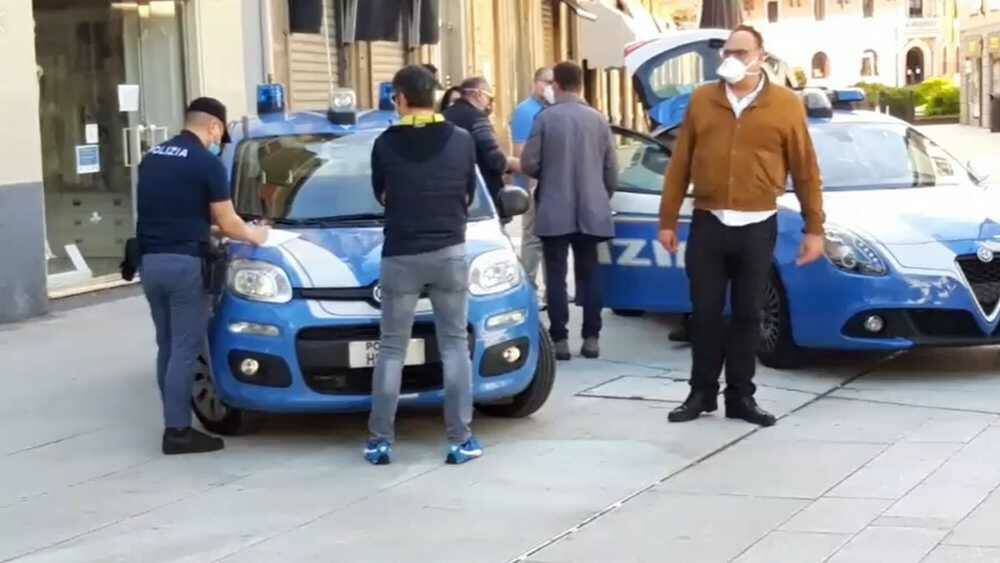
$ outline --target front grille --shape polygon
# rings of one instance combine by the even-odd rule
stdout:
[[[335,395],[366,395],[371,393],[374,369],[370,368],[349,368],[349,342],[361,340],[377,340],[381,337],[378,325],[348,327],[318,327],[304,329],[298,333],[297,350],[300,365],[305,382],[313,390],[319,393]],[[424,339],[427,364],[417,366],[404,367],[401,388],[402,394],[441,389],[443,385],[443,377],[433,323],[416,323],[413,329],[413,337]]]
[[[990,262],[983,262],[974,255],[958,257],[958,263],[971,287],[978,302],[984,311],[988,314],[992,314],[1000,301],[1000,260],[994,260]]]
[[[944,338],[980,338],[987,337],[978,325],[970,312],[962,310],[932,309],[916,309],[908,312],[918,332],[924,336]]]

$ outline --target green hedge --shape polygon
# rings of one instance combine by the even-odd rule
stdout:
[[[914,119],[916,107],[924,106],[924,116],[947,116],[960,114],[960,92],[958,87],[945,78],[934,78],[917,85],[899,88],[870,83],[860,83],[855,86],[861,88],[866,92],[866,107],[875,108],[877,104],[888,108],[891,115],[910,121]]]

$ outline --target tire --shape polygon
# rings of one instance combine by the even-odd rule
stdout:
[[[612,309],[613,313],[618,316],[635,318],[645,316],[646,312],[641,310],[621,309]]]
[[[539,410],[547,400],[551,392],[555,380],[556,370],[556,363],[553,343],[547,331],[541,326],[539,330],[540,342],[540,357],[531,384],[523,391],[515,396],[509,401],[504,403],[477,405],[477,409],[487,415],[506,418],[522,418],[530,416]]]
[[[192,393],[192,408],[197,418],[206,429],[212,433],[229,436],[245,435],[253,433],[260,429],[263,418],[259,413],[235,408],[225,404],[217,397],[210,367],[203,356],[199,356],[196,363]]]
[[[776,273],[772,274],[765,290],[764,304],[761,313],[761,323],[760,342],[758,348],[758,357],[762,364],[768,367],[776,369],[794,369],[802,366],[805,352],[794,343],[788,305],[787,295]]]

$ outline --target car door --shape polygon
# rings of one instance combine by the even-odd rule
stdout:
[[[682,313],[691,311],[687,278],[684,266],[684,258],[691,208],[690,200],[686,199],[678,229],[680,248],[676,255],[669,254],[658,242],[658,213],[664,176],[670,155],[669,149],[659,141],[626,129],[612,127],[619,168],[619,183],[611,201],[616,238],[601,246],[599,257],[601,268],[605,306],[620,311],[649,311]]]

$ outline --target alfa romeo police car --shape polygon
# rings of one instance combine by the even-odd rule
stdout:
[[[231,177],[234,205],[246,219],[269,218],[276,231],[265,247],[233,243],[223,245],[213,271],[214,306],[209,329],[209,356],[199,359],[193,395],[194,412],[208,430],[226,435],[253,430],[261,412],[339,412],[369,410],[373,368],[378,351],[380,311],[379,267],[383,240],[383,209],[373,196],[370,174],[370,155],[374,139],[397,118],[388,89],[384,87],[379,111],[355,113],[353,92],[335,92],[330,113],[284,113],[279,87],[261,88],[260,117],[230,126],[233,142],[222,156]],[[536,299],[511,244],[501,230],[497,212],[481,180],[468,214],[467,244],[470,269],[468,334],[473,367],[474,398],[480,410],[497,416],[520,417],[531,415],[545,403],[555,379],[553,346],[540,324]],[[429,299],[421,299],[403,374],[401,405],[434,406],[443,401],[442,371]],[[505,209],[526,210],[527,193],[510,187],[503,194]]]
[[[775,367],[793,367],[801,360],[801,348],[888,351],[924,346],[982,345],[1000,341],[1000,230],[1000,198],[974,166],[965,166],[907,123],[878,113],[853,109],[850,105],[863,99],[861,90],[808,90],[802,93],[824,183],[824,205],[827,213],[825,259],[805,267],[794,266],[803,227],[797,200],[791,190],[779,199],[779,232],[762,320],[761,361]],[[679,228],[680,252],[671,256],[657,242],[657,213],[664,173],[670,157],[670,132],[681,123],[690,93],[696,84],[715,79],[722,44],[730,32],[718,30],[683,32],[632,47],[626,62],[657,130],[658,139],[619,129],[620,186],[612,201],[616,235],[601,255],[607,305],[623,315],[647,312],[689,313],[691,309],[684,253],[693,201],[686,199]]]

